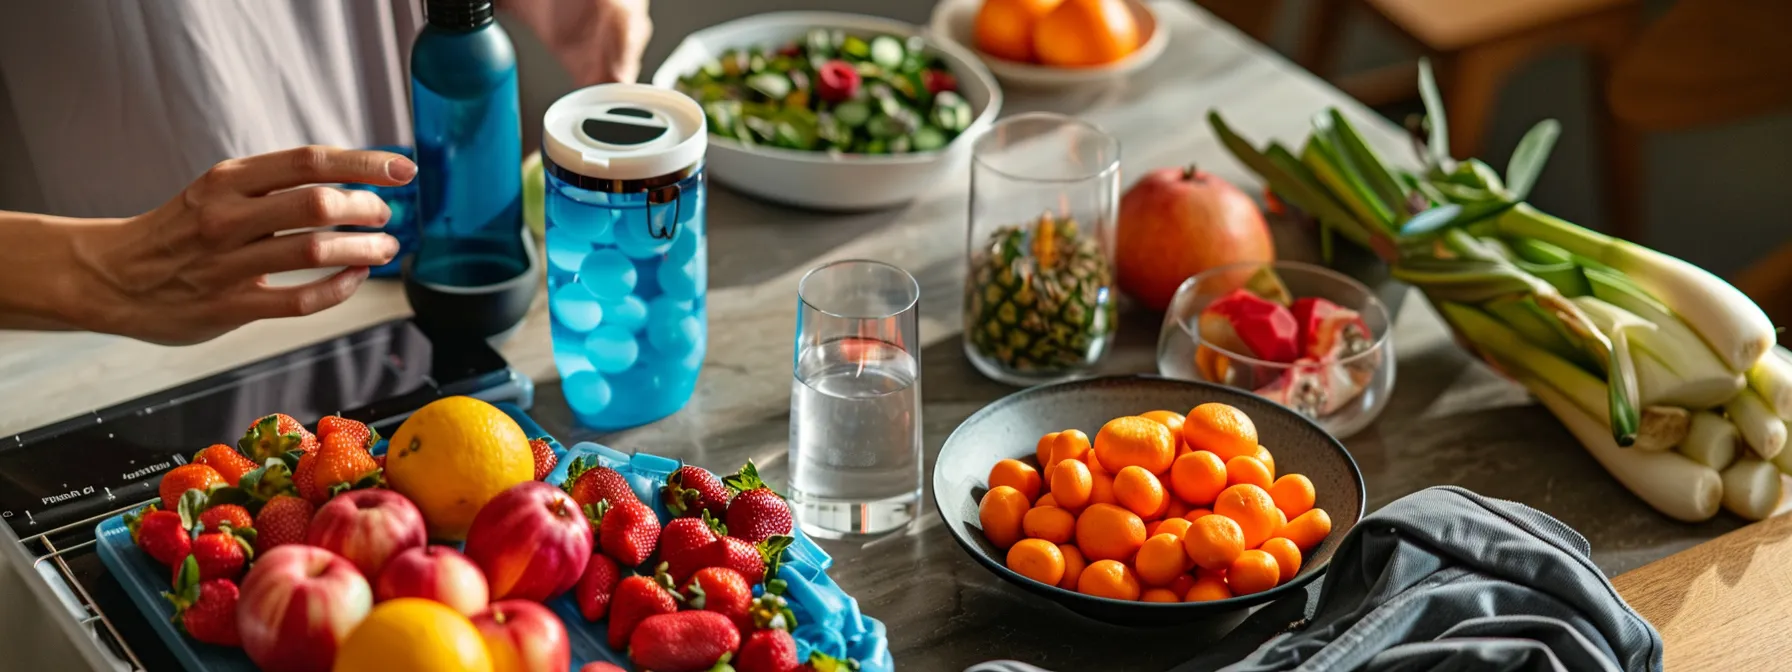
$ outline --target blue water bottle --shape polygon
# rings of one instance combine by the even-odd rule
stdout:
[[[705,230],[706,182],[703,163],[707,140],[706,119],[698,103],[678,92],[640,84],[605,84],[578,90],[556,101],[544,114],[543,165],[546,180],[545,229],[554,355],[567,401],[580,423],[596,430],[617,430],[652,422],[678,411],[692,396],[706,350],[707,247]]]
[[[428,23],[414,40],[411,56],[412,111],[417,163],[417,213],[420,238],[416,254],[406,262],[405,287],[419,324],[434,335],[502,338],[520,323],[535,292],[539,277],[531,238],[525,232],[522,218],[521,133],[515,50],[504,29],[494,20],[492,0],[428,0],[425,5]]]

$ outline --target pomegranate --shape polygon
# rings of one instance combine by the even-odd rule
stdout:
[[[1165,310],[1181,283],[1189,277],[1214,267],[1243,262],[1273,262],[1275,249],[1265,219],[1250,197],[1223,179],[1192,167],[1157,169],[1145,175],[1123,195],[1119,208],[1116,251],[1118,287],[1154,311]]]

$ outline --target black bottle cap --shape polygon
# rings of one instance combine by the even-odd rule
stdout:
[[[481,27],[495,20],[492,0],[428,0],[425,4],[425,13],[427,22],[438,27],[455,30],[469,30]]]

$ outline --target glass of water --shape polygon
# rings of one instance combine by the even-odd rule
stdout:
[[[790,435],[790,501],[805,532],[821,538],[845,538],[881,534],[901,529],[917,517],[922,494],[921,413],[918,319],[919,284],[909,273],[888,263],[850,259],[813,268],[801,279],[794,357]]]

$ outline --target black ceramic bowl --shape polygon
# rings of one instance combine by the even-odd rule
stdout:
[[[1300,590],[1325,570],[1340,539],[1361,519],[1365,503],[1361,472],[1343,445],[1305,417],[1258,396],[1217,385],[1147,376],[1096,378],[1030,388],[1002,398],[972,415],[948,437],[937,458],[932,478],[937,509],[955,540],[977,561],[1003,579],[1096,620],[1122,625],[1159,625],[1205,623],[1228,629],[1244,617],[1249,607],[1273,601]],[[1239,408],[1252,418],[1261,444],[1271,449],[1278,474],[1300,473],[1312,480],[1317,492],[1316,506],[1328,512],[1334,527],[1327,539],[1305,557],[1297,577],[1268,591],[1219,601],[1188,603],[1144,603],[1091,596],[1034,581],[1005,567],[1005,553],[983,538],[978,511],[991,467],[1001,459],[1016,458],[1036,466],[1036,443],[1043,434],[1075,427],[1093,437],[1109,419],[1163,409],[1183,413],[1205,402],[1222,402]]]

